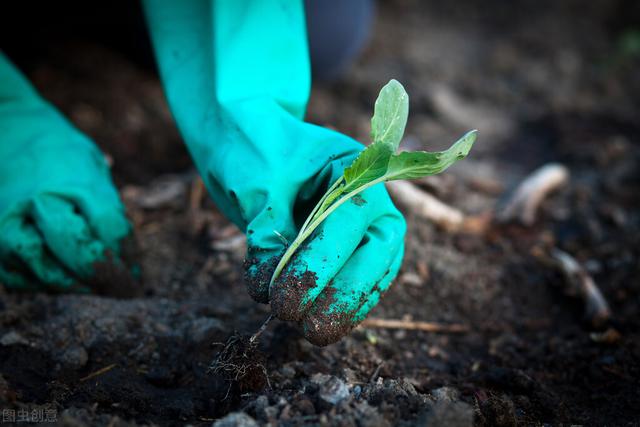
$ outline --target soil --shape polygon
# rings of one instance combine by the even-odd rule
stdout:
[[[408,224],[405,261],[395,284],[371,315],[380,318],[417,320],[468,325],[467,334],[357,328],[337,344],[320,348],[307,343],[294,323],[276,321],[262,334],[249,376],[240,382],[209,368],[220,348],[234,333],[253,334],[268,315],[268,306],[252,302],[243,283],[244,238],[208,200],[198,201],[202,190],[177,133],[153,70],[110,45],[71,36],[49,41],[22,65],[38,89],[111,156],[114,176],[135,225],[143,272],[139,295],[133,298],[91,295],[22,294],[0,291],[0,408],[18,411],[51,410],[62,425],[211,425],[331,425],[388,426],[417,425],[638,425],[640,421],[640,167],[640,57],[624,43],[640,20],[634,1],[459,2],[401,0],[380,2],[374,38],[358,62],[336,84],[314,86],[307,118],[367,142],[373,101],[380,87],[392,77],[404,83],[412,100],[405,147],[441,149],[470,128],[478,128],[481,136],[470,156],[443,175],[418,182],[421,187],[466,213],[480,215],[493,210],[526,175],[547,162],[560,162],[570,169],[570,182],[544,202],[534,225],[492,225],[486,234],[451,233],[405,211]],[[536,255],[551,246],[571,254],[585,267],[612,307],[612,320],[595,327],[584,316],[584,302],[566,293],[563,275]]]
[[[278,283],[278,288],[274,290],[270,304],[271,308],[276,316],[281,320],[300,321],[304,312],[301,308],[305,296],[307,292],[316,287],[317,276],[315,272],[307,270],[300,275],[292,273],[287,273],[283,274]]]

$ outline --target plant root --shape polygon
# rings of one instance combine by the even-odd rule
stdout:
[[[230,382],[230,387],[237,386],[240,392],[253,391],[259,391],[270,385],[270,383],[265,364],[266,358],[258,349],[257,338],[255,334],[251,337],[234,333],[225,344],[217,343],[223,347],[217,354],[211,364],[208,371],[214,375],[218,375]]]
[[[267,328],[274,317],[271,313],[265,320],[258,330],[249,338],[249,342],[250,344],[254,344],[260,336]]]
[[[84,382],[88,380],[99,376],[113,369],[113,368],[117,366],[117,364],[112,364],[91,373],[84,377],[79,380],[80,382]]]

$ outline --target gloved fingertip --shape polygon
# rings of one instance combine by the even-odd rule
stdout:
[[[309,304],[308,297],[309,291],[317,286],[317,274],[309,270],[300,274],[292,269],[282,273],[274,285],[271,295],[271,305],[272,311],[280,320],[291,321],[301,321]]]
[[[273,252],[268,252],[255,247],[249,247],[247,253],[244,263],[244,278],[248,293],[256,302],[265,304],[269,302],[269,286],[272,276],[281,257],[281,253],[274,255]]]
[[[247,292],[254,301],[265,304],[269,302],[269,293],[268,291],[270,279],[276,266],[278,261],[276,257],[272,257],[274,258],[262,263],[257,262],[255,259],[245,259],[244,264],[244,280],[247,288]]]
[[[306,316],[303,322],[303,334],[308,341],[317,346],[325,346],[336,342],[349,333],[355,325],[352,320],[351,313],[323,310],[314,310],[314,312]]]

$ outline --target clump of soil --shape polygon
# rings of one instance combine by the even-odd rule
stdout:
[[[310,290],[316,287],[317,276],[315,272],[308,270],[301,274],[294,272],[282,274],[278,279],[278,285],[271,296],[271,306],[273,311],[279,319],[290,321],[301,321],[305,312],[300,308],[305,297]]]
[[[265,304],[269,302],[269,286],[272,275],[276,268],[281,256],[274,256],[262,263],[259,262],[257,257],[253,256],[260,250],[249,247],[247,250],[247,255],[243,263],[245,272],[244,279],[249,295],[256,301]],[[256,271],[252,271],[255,266]]]

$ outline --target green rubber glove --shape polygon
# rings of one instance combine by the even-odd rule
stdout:
[[[248,237],[246,278],[250,295],[259,302],[271,302],[272,311],[281,319],[302,322],[306,338],[317,345],[323,345],[336,341],[367,315],[398,272],[403,255],[404,219],[392,203],[383,185],[375,186],[363,193],[362,197],[337,209],[299,251],[271,290],[268,284],[278,259],[319,197],[362,149],[362,145],[339,133],[304,122],[303,117],[310,90],[310,75],[302,1],[238,1],[234,0],[177,2],[170,0],[147,0],[145,9],[167,98],[180,130],[209,191],[218,206]]]
[[[52,106],[39,97],[36,91],[0,51],[0,172],[0,283],[12,288],[35,289],[43,287],[64,290],[83,290],[104,285],[105,274],[117,273],[118,278],[123,264],[117,259],[120,242],[131,230],[119,198],[110,178],[108,167],[102,154],[90,140],[76,129]]]

